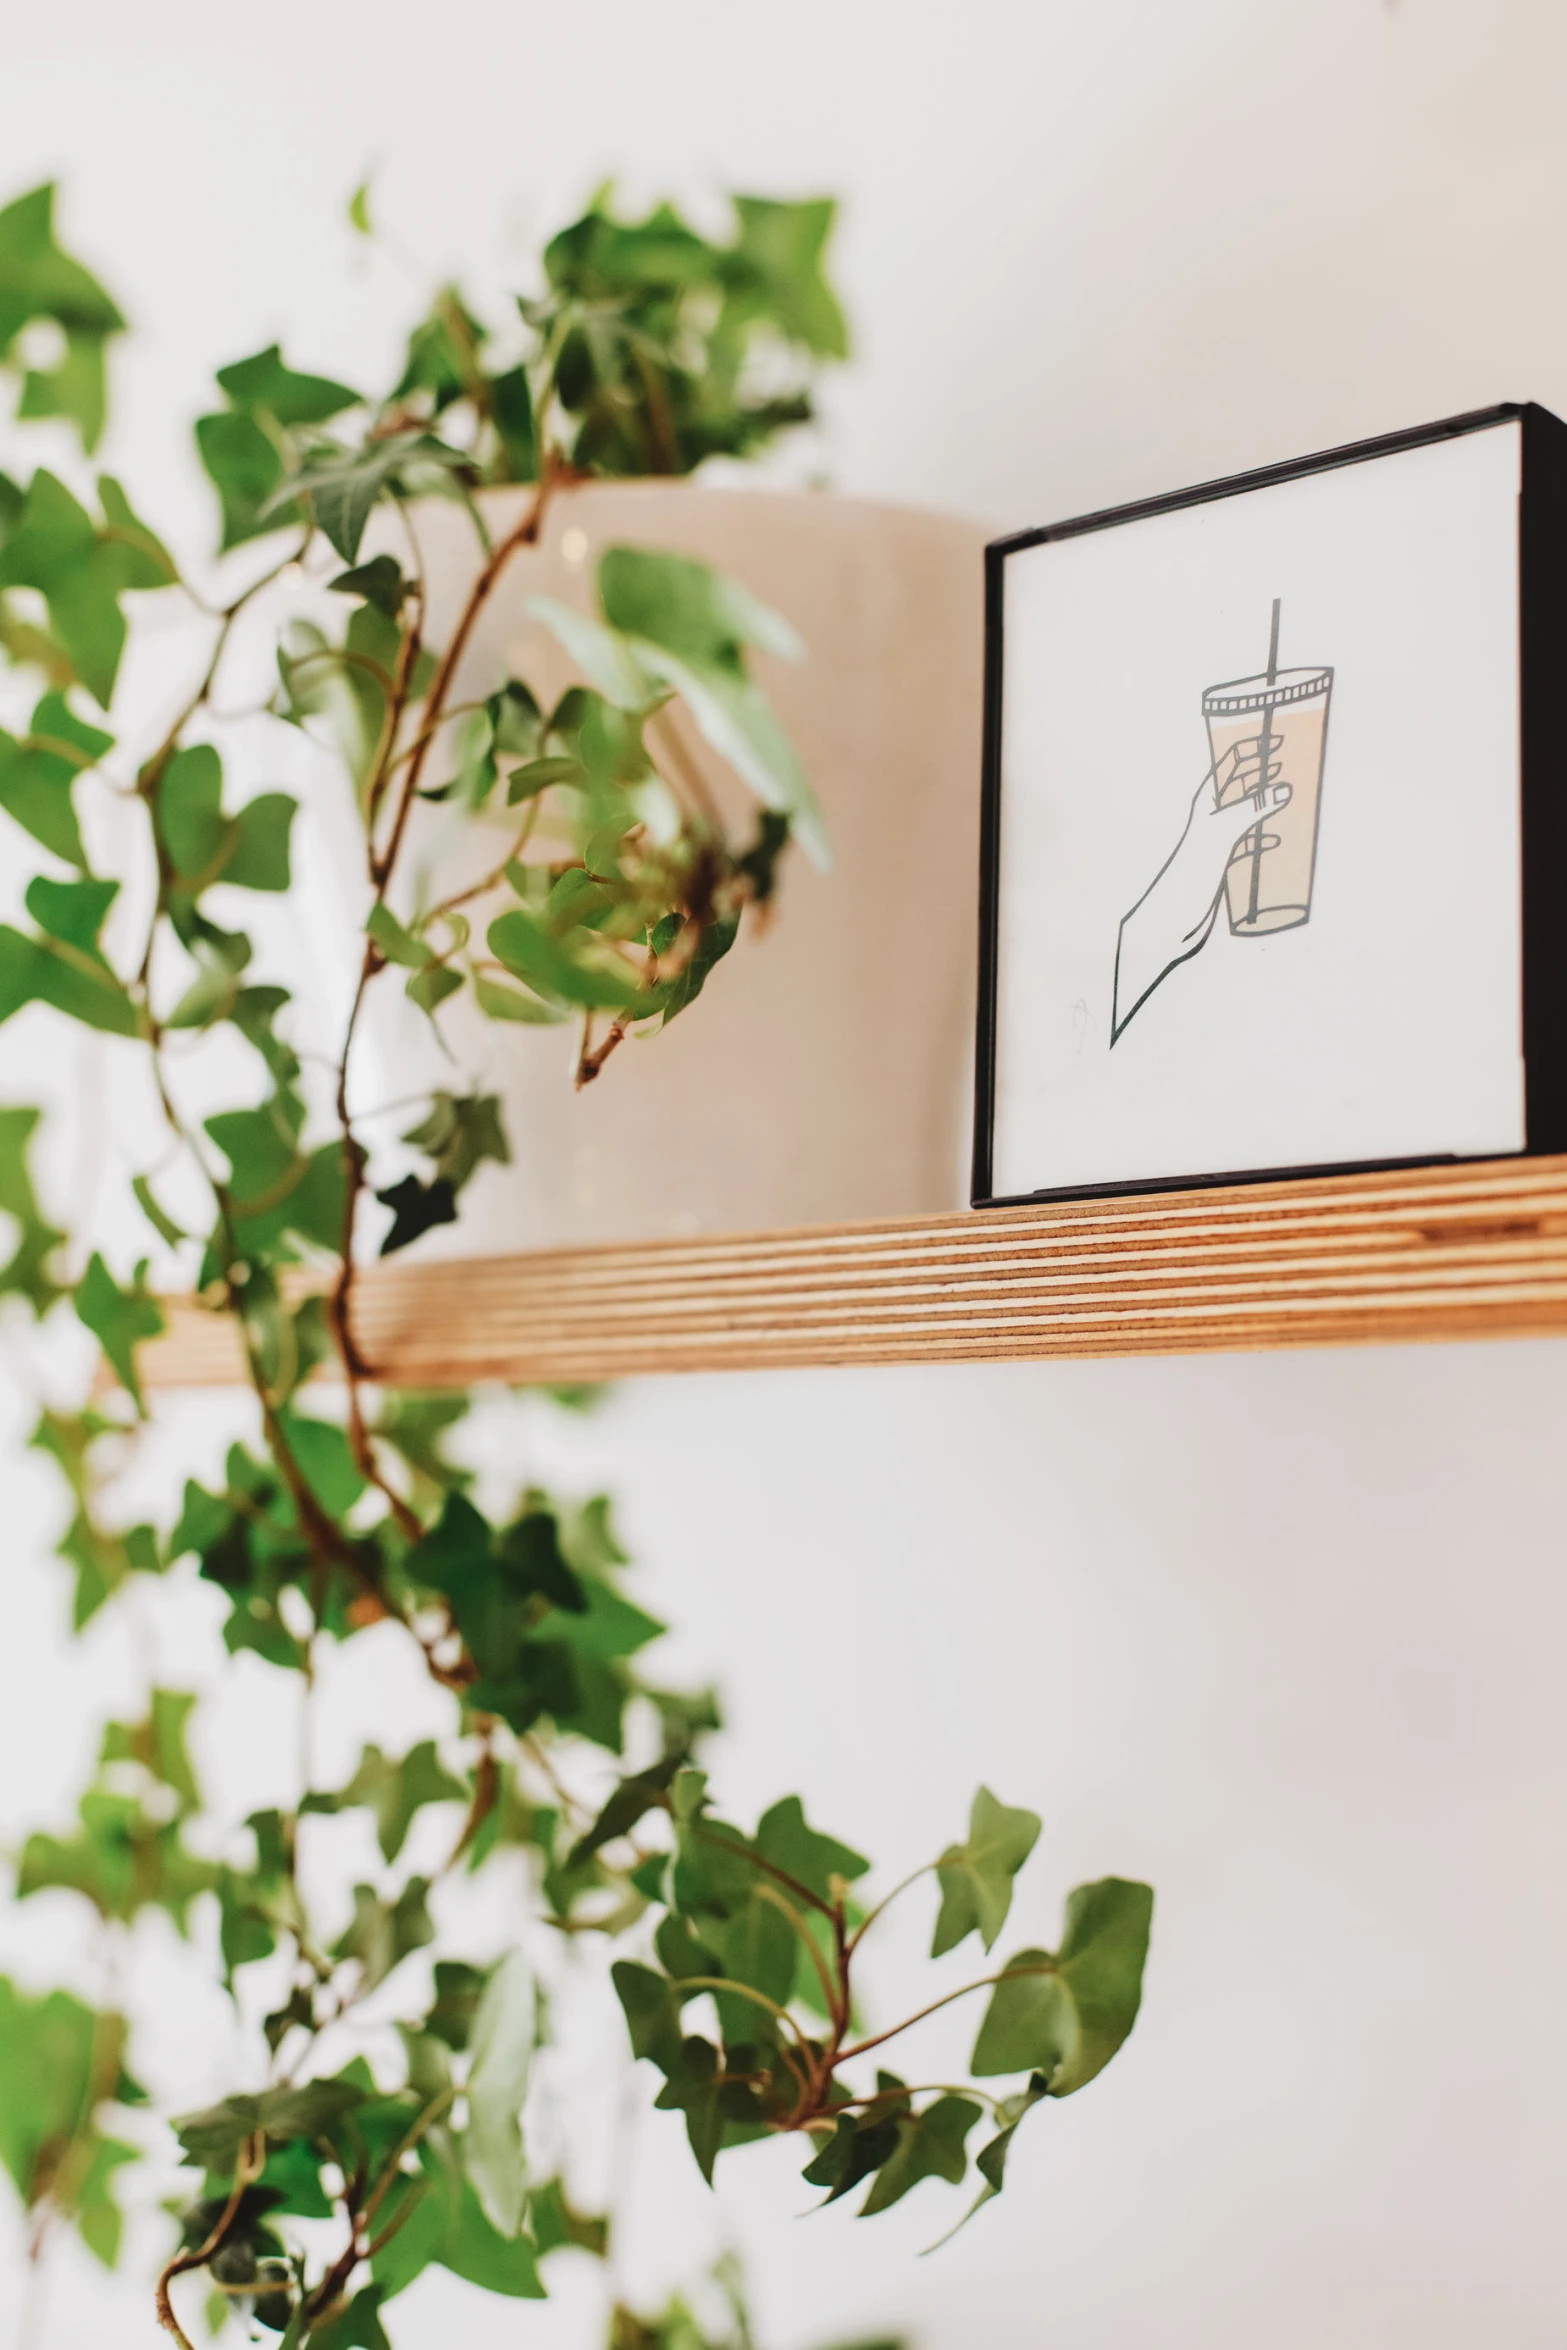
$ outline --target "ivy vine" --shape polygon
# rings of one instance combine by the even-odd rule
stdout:
[[[0,631],[15,731],[0,731],[0,808],[44,860],[24,884],[25,924],[0,923],[0,1023],[32,1006],[114,1040],[149,1071],[165,1138],[132,1186],[149,1254],[130,1266],[111,1237],[57,1229],[33,1173],[37,1109],[0,1109],[0,1207],[14,1234],[0,1292],[40,1321],[75,1314],[106,1367],[89,1398],[47,1403],[32,1439],[62,1473],[77,1629],[150,1577],[195,1575],[223,1596],[229,1653],[252,1652],[311,1708],[324,1651],[389,1625],[442,1693],[446,1729],[398,1754],[371,1744],[340,1786],[281,1768],[277,1799],[234,1828],[207,1812],[186,1742],[195,1696],[155,1684],[136,1720],[108,1722],[75,1821],[31,1833],[15,1858],[17,1899],[66,1888],[111,1954],[150,1911],[207,1933],[251,2042],[242,2078],[208,2110],[167,2115],[137,2080],[134,2024],[113,2005],[0,1980],[0,2156],[26,2211],[33,2259],[66,2227],[111,2266],[121,2246],[120,2175],[177,2141],[190,2185],[152,2293],[161,2323],[186,2349],[201,2289],[213,2331],[241,2323],[295,2350],[382,2350],[395,2297],[431,2264],[498,2295],[537,2299],[555,2254],[606,2255],[614,2215],[580,2208],[568,2179],[536,2157],[537,2055],[551,2044],[550,1948],[606,1943],[629,2041],[708,2181],[721,2152],[779,2134],[798,2140],[808,2183],[875,2215],[930,2178],[998,2196],[1016,2132],[1036,2102],[1075,2093],[1114,2057],[1137,2017],[1153,1896],[1116,1877],[1074,1891],[1056,1947],[994,1956],[1040,1820],[980,1789],[961,1835],[879,1897],[866,1858],[782,1797],[746,1828],[714,1804],[700,1757],[719,1716],[712,1694],[668,1688],[644,1663],[664,1627],[633,1598],[608,1503],[525,1489],[488,1515],[448,1446],[470,1400],[379,1386],[355,1336],[356,1268],[456,1218],[476,1171],[511,1154],[497,1099],[452,1078],[401,1136],[419,1172],[387,1173],[355,1085],[367,1001],[396,985],[438,1030],[459,995],[495,1024],[577,1023],[577,1083],[596,1081],[621,1043],[686,1015],[799,849],[825,864],[828,836],[808,779],[750,670],[751,653],[799,650],[781,619],[703,564],[635,545],[603,552],[595,613],[538,605],[577,676],[562,696],[508,673],[458,692],[478,619],[565,485],[752,455],[811,416],[813,377],[848,341],[823,265],[833,205],[736,198],[727,239],[703,236],[667,204],[628,220],[605,192],[545,246],[537,287],[494,323],[439,287],[384,396],[294,369],[275,345],[225,368],[195,441],[219,509],[217,555],[181,563],[111,475],[0,477]],[[233,749],[282,727],[330,748],[363,845],[359,900],[341,898],[358,968],[350,1012],[324,1070],[304,1045],[314,978],[255,946],[245,907],[295,891],[292,796],[235,782]],[[119,307],[56,239],[51,188],[0,210],[0,365],[19,380],[15,416],[97,447]],[[151,1256],[239,1333],[252,1426],[151,1523],[125,1522],[122,1473],[148,1417],[137,1352],[162,1329]],[[861,2019],[858,1966],[891,1907],[922,1881],[937,1888],[932,1958],[979,1941],[974,1975],[885,2026]],[[196,654],[189,687],[148,737],[122,716],[121,680],[142,599],[182,600]],[[433,898],[409,885],[408,845],[427,801],[511,830],[480,880]],[[521,1861],[527,1877],[499,1960],[464,1955],[437,1926],[446,1886]],[[938,2007],[984,1997],[967,2077],[950,2083],[887,2070],[903,2037]],[[300,1864],[315,1820],[346,1812],[371,1823],[381,1869],[319,1903]],[[436,627],[420,539],[429,500],[463,508],[475,550],[466,599]],[[725,2273],[728,2316],[611,2314],[611,2350],[750,2342],[736,2281]],[[257,629],[274,639],[276,688],[237,717],[223,695]],[[750,790],[757,814],[737,835],[683,743],[696,739]],[[363,2014],[384,1985],[401,1986],[395,2062]]]

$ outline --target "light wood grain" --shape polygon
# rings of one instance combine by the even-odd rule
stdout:
[[[367,1268],[358,1287],[357,1338],[377,1377],[403,1386],[589,1380],[678,1371],[1100,1355],[1520,1335],[1567,1331],[1567,1157],[1015,1208],[895,1222]],[[140,1350],[143,1379],[159,1389],[227,1384],[241,1377],[237,1348],[224,1318],[183,1299],[171,1303],[168,1335]]]

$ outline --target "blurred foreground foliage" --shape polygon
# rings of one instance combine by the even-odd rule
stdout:
[[[145,1062],[167,1147],[132,1190],[152,1246],[236,1329],[251,1385],[251,1431],[148,1522],[126,1523],[114,1487],[147,1413],[137,1356],[163,1325],[148,1266],[53,1225],[31,1169],[37,1113],[0,1109],[0,1207],[14,1234],[0,1289],[37,1317],[75,1314],[100,1349],[108,1385],[42,1412],[35,1438],[69,1488],[61,1545],[78,1629],[155,1577],[192,1572],[222,1598],[225,1644],[293,1682],[308,1713],[325,1650],[386,1629],[410,1643],[446,1707],[443,1733],[396,1752],[371,1743],[339,1785],[280,1766],[277,1799],[235,1826],[208,1815],[188,1742],[193,1694],[153,1685],[137,1719],[109,1722],[75,1817],[29,1834],[16,1858],[17,1897],[67,1896],[110,1955],[102,2003],[0,1983],[0,2155],[27,2212],[35,2257],[66,2226],[108,2265],[120,2255],[119,2174],[176,2146],[188,2180],[154,2290],[161,2323],[184,2343],[202,2291],[214,2331],[241,2323],[295,2350],[381,2350],[396,2297],[434,2265],[496,2295],[535,2300],[555,2257],[604,2258],[612,2224],[540,2150],[564,2142],[536,2061],[552,2044],[558,1953],[606,1945],[631,2047],[709,2181],[721,2153],[780,2133],[798,2139],[809,2184],[875,2215],[930,2178],[993,2200],[1026,2114],[1087,2084],[1117,2052],[1137,2017],[1152,1895],[1115,1877],[1073,1892],[1056,1945],[994,1955],[1040,1820],[980,1789],[962,1831],[878,1900],[866,1857],[783,1795],[746,1828],[714,1805],[700,1755],[719,1718],[711,1693],[667,1688],[645,1660],[665,1627],[635,1599],[609,1504],[525,1487],[488,1514],[449,1446],[470,1399],[378,1390],[353,1342],[354,1272],[376,1211],[383,1254],[455,1219],[475,1175],[511,1156],[498,1099],[452,1074],[405,1129],[397,1174],[351,1112],[364,1001],[395,984],[440,1034],[458,996],[491,1023],[578,1025],[577,1081],[689,1010],[798,845],[825,864],[827,835],[806,775],[751,672],[753,653],[798,654],[792,630],[731,578],[645,546],[603,552],[594,610],[538,604],[576,676],[554,699],[517,674],[458,681],[478,613],[571,482],[752,456],[810,417],[813,370],[848,347],[823,265],[833,205],[736,197],[728,241],[702,236],[666,204],[628,221],[604,195],[544,247],[539,286],[494,326],[441,286],[382,395],[294,368],[275,345],[223,368],[195,442],[215,494],[219,556],[193,579],[113,477],[78,466],[0,478],[0,643],[29,711],[0,741],[0,806],[35,856],[22,925],[0,924],[0,1022],[38,1005]],[[262,743],[293,727],[329,750],[362,838],[361,912],[343,892],[358,987],[325,1085],[306,1065],[298,1016],[317,970],[261,968],[246,909],[296,890],[293,797],[229,772],[218,713],[233,644],[255,626],[274,637],[276,689],[250,719]],[[47,187],[0,211],[0,363],[19,380],[15,413],[94,451],[105,423],[105,351],[125,322],[96,279],[57,243]],[[249,2038],[241,2077],[205,2110],[167,2115],[130,2072],[112,1954],[156,1914],[211,1953]],[[938,1889],[932,1958],[979,1941],[978,1971],[882,2029],[861,2021],[856,1965],[889,1900],[927,1879]],[[186,599],[200,659],[186,700],[148,741],[117,715],[138,599]],[[422,802],[507,833],[492,871],[442,899],[407,886],[408,841]],[[720,2273],[715,2308],[612,2313],[612,2350],[743,2350],[751,2338],[734,2273]],[[975,1994],[984,2002],[965,2080],[933,2083],[889,2070],[894,2043],[931,2009]],[[474,534],[468,598],[439,628],[428,606],[418,528],[427,500],[460,505]],[[318,1819],[360,1814],[374,1863],[324,1920],[300,1859]],[[506,1947],[465,1952],[440,1922],[457,1880],[501,1872]],[[734,838],[691,759],[692,740],[750,790],[755,825]],[[202,1097],[207,1067],[249,1071],[234,1099]]]

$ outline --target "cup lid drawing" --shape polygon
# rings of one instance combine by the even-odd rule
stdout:
[[[1206,688],[1202,696],[1202,712],[1205,717],[1237,715],[1268,710],[1314,698],[1329,691],[1334,671],[1329,667],[1287,669],[1273,673],[1262,673]]]

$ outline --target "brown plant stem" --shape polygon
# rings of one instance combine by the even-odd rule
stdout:
[[[455,1868],[470,1847],[493,1810],[499,1794],[499,1770],[494,1749],[494,1719],[484,1715],[478,1721],[481,1749],[475,1769],[473,1796],[456,1844],[440,1872],[443,1876]]]
[[[802,2028],[787,2008],[756,1989],[730,1977],[722,1976],[688,1975],[676,1979],[676,1988],[682,1998],[702,1991],[749,2000],[769,2013],[779,2022],[788,2024],[798,2046],[804,2049],[806,2045]]]
[[[349,2240],[306,2304],[311,2318],[322,2316],[343,2292],[359,2262],[368,2256],[369,2247],[363,2239],[398,2175],[403,2160],[456,2100],[456,2087],[444,2091],[424,2107],[389,2156],[363,2207],[351,2209]]]
[[[692,1823],[693,1832],[699,1840],[739,1858],[795,1895],[809,1907],[831,1920],[835,1915],[833,1905],[786,1872],[747,1847],[714,1831],[706,1822],[699,1819]]]
[[[203,2267],[221,2246],[239,2210],[245,2192],[263,2168],[265,2145],[264,2132],[244,2142],[237,2161],[233,2187],[221,2214],[205,2240],[197,2247],[176,2253],[162,2269],[155,2287],[155,2309],[159,2322],[185,2350],[194,2350],[173,2310],[169,2289],[174,2277]]]
[[[658,738],[701,814],[717,833],[725,830],[721,813],[694,754],[682,739],[672,706],[667,703],[654,713],[648,730],[658,729]]]
[[[785,1915],[808,1954],[821,1986],[830,2019],[835,2019],[839,2003],[841,1982],[835,1983],[816,1945],[798,1912],[771,1884],[757,1887],[758,1898],[768,1900]]]
[[[980,1978],[951,1992],[921,2008],[898,2024],[839,2051],[837,2062],[847,2062],[885,2043],[941,2009],[983,1988],[991,1987],[1003,1980],[1055,1974],[1059,1970],[1052,1961],[1028,1966],[1013,1966],[999,1973]]]
[[[508,867],[518,859],[531,840],[543,799],[542,793],[536,795],[530,803],[528,813],[506,857],[478,880],[465,886],[439,902],[430,909],[428,921],[455,911],[492,890],[505,878]]]
[[[423,1531],[417,1516],[380,1469],[365,1416],[361,1388],[370,1373],[351,1328],[357,1217],[366,1182],[366,1154],[354,1130],[347,1094],[352,1054],[368,986],[385,964],[373,941],[367,938],[337,1066],[335,1106],[342,1141],[344,1197],[338,1271],[328,1302],[328,1321],[345,1375],[350,1445],[359,1471],[382,1492],[402,1533],[412,1541]],[[476,579],[431,682],[420,739],[406,763],[389,838],[378,854],[371,833],[370,868],[377,906],[385,903],[429,749],[440,727],[456,672],[480,614],[512,555],[538,538],[556,475],[547,453],[537,489],[516,526],[491,552]],[[398,688],[388,713],[370,796],[373,803],[381,797],[416,655],[407,653],[418,632],[411,628],[399,661]]]
[[[580,1051],[574,1078],[575,1090],[579,1091],[597,1078],[608,1060],[627,1034],[627,1020],[622,1016],[616,1015],[599,1046],[590,1050],[591,1018],[590,1014],[585,1018],[582,1047]]]

